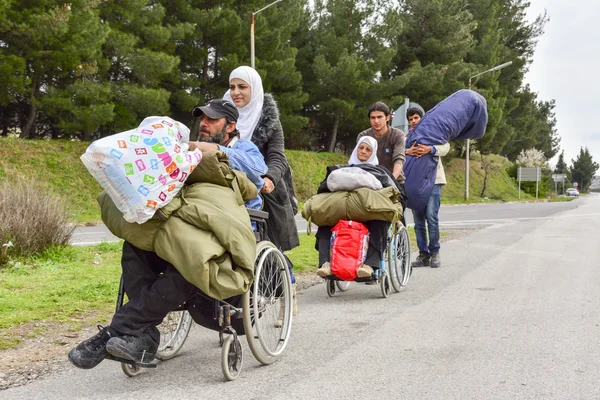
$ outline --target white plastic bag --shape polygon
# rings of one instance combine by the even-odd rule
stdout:
[[[138,128],[106,137],[93,142],[80,158],[88,170],[106,191],[128,222],[144,223],[152,217],[157,209],[169,203],[182,187],[186,179],[203,157],[201,151],[188,152],[189,130],[186,126],[168,117],[150,117],[145,119]]]
[[[378,190],[383,188],[382,183],[372,174],[358,167],[345,167],[334,170],[330,173],[327,179],[327,187],[331,192],[342,191],[351,191],[363,187],[370,188],[374,190]]]

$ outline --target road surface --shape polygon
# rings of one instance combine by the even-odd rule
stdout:
[[[327,399],[600,399],[600,287],[600,196],[591,195],[566,205],[540,205],[544,207],[563,207],[563,211],[520,217],[498,211],[498,222],[442,244],[443,265],[440,269],[423,268],[415,270],[406,290],[381,299],[379,287],[353,284],[348,292],[328,298],[323,283],[307,289],[299,297],[300,314],[295,318],[291,340],[282,359],[270,366],[259,366],[245,346],[244,370],[237,381],[226,383],[221,376],[217,333],[195,327],[180,356],[134,378],[126,378],[117,363],[106,361],[93,370],[69,369],[28,385],[3,391],[0,396],[4,400],[29,399]]]

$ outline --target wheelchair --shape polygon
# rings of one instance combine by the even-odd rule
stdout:
[[[370,277],[364,278],[356,278],[354,282],[373,284],[379,284],[381,289],[381,293],[384,298],[389,297],[392,286],[395,292],[400,292],[408,283],[412,270],[410,259],[410,240],[407,229],[402,221],[398,221],[390,225],[387,236],[387,245],[380,263],[380,268],[376,269],[374,274]],[[329,297],[334,297],[336,289],[343,293],[349,289],[351,281],[345,281],[333,275],[324,278],[326,281],[326,289]]]
[[[254,280],[248,292],[230,299],[218,300],[211,298],[200,291],[190,300],[174,311],[168,314],[158,327],[161,337],[156,359],[165,361],[176,356],[184,345],[194,321],[203,326],[219,332],[219,342],[221,346],[221,368],[226,380],[233,381],[240,375],[243,361],[243,352],[239,336],[245,335],[249,347],[254,357],[263,365],[271,364],[281,356],[287,345],[291,333],[293,296],[291,274],[284,255],[274,244],[267,240],[266,229],[267,212],[248,209],[251,221],[256,225],[255,233],[257,245]],[[123,372],[130,377],[140,374],[143,368],[155,368],[157,363],[141,364],[119,359]],[[122,277],[117,302],[117,310],[122,306],[125,292]]]

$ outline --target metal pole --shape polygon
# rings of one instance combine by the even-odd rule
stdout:
[[[521,167],[518,167],[518,197],[520,200],[521,196]]]
[[[465,201],[469,200],[469,168],[470,159],[469,161],[470,153],[470,141],[468,138],[466,141],[465,180]],[[473,76],[469,77],[469,83],[468,87],[470,91],[472,84],[472,79],[486,73],[497,71],[506,67],[512,64],[512,60],[477,74]]]
[[[468,138],[466,141],[466,148],[465,169],[465,201],[469,201],[469,173],[470,165],[469,167],[470,149],[470,141]],[[472,79],[470,76],[469,81],[469,90],[471,90],[472,83]]]
[[[255,68],[255,48],[254,35],[254,31],[255,15],[253,12],[251,15],[250,33],[251,39],[251,66],[254,70]]]
[[[255,68],[255,54],[254,33],[254,29],[255,15],[276,4],[284,0],[277,0],[273,2],[264,7],[257,11],[252,13],[251,16],[251,28],[250,26],[251,32],[250,31],[251,36],[251,66],[254,70]]]
[[[540,177],[540,167],[537,167],[536,172],[536,200],[538,200],[539,181]]]

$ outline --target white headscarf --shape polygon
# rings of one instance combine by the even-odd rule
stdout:
[[[237,123],[237,129],[240,131],[240,139],[251,140],[253,134],[262,113],[264,97],[264,93],[261,78],[257,71],[250,67],[246,66],[240,66],[232,71],[229,78],[229,82],[235,78],[239,78],[248,84],[251,88],[251,98],[249,103],[243,107],[238,108],[239,116]],[[230,101],[234,104],[229,89],[223,97],[226,100]]]
[[[365,164],[378,165],[377,150],[378,144],[375,138],[368,136],[364,136],[359,139],[356,145],[349,160],[348,164]],[[370,146],[372,150],[372,154],[368,160],[364,162],[359,160],[357,155],[359,144],[365,143]]]

